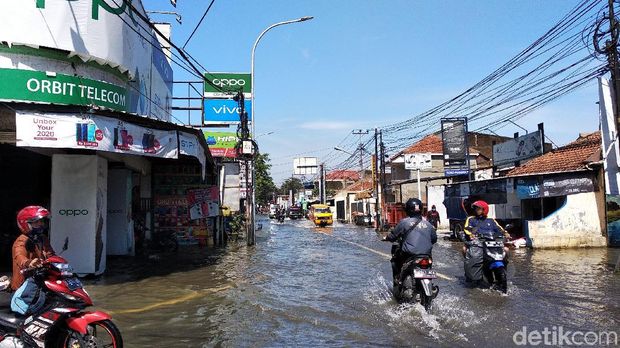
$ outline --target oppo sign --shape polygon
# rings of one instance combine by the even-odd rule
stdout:
[[[204,87],[205,97],[226,97],[220,95],[224,92],[237,92],[240,88],[243,93],[251,93],[251,74],[245,73],[205,73],[204,77],[205,79]]]
[[[241,79],[214,79],[215,80],[212,80],[213,84],[214,84],[221,87],[230,87],[241,86],[245,86],[246,82],[245,80]]]

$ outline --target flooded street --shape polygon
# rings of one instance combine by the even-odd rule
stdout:
[[[620,326],[620,273],[613,274],[613,265],[620,253],[618,249],[588,249],[534,252],[523,249],[514,252],[509,268],[509,293],[505,296],[487,289],[467,288],[464,283],[459,244],[440,240],[434,250],[434,267],[443,276],[436,281],[440,288],[433,313],[427,315],[420,305],[399,305],[392,299],[389,260],[390,243],[381,242],[373,230],[347,225],[336,225],[332,228],[316,229],[307,221],[287,221],[281,224],[264,221],[255,247],[231,247],[227,250],[200,256],[181,250],[178,255],[160,257],[131,271],[133,259],[112,262],[108,276],[96,281],[87,281],[87,287],[98,307],[111,312],[122,333],[127,347],[281,346],[513,346],[513,334],[525,326],[531,331],[561,326],[566,330],[603,331],[617,330]]]

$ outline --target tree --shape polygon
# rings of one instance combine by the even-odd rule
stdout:
[[[265,153],[266,154],[258,154],[255,160],[256,178],[256,203],[261,205],[265,205],[273,200],[273,194],[277,192],[278,188],[274,183],[272,178],[270,174],[271,165],[270,163],[269,154]]]
[[[300,179],[296,178],[292,177],[294,178],[289,178],[285,180],[282,184],[280,188],[280,194],[284,195],[288,195],[291,189],[295,193],[299,191],[304,189],[304,186]]]

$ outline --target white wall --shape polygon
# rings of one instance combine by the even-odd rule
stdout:
[[[527,229],[528,236],[534,248],[553,248],[576,247],[598,247],[607,245],[607,239],[603,236],[596,198],[595,192],[570,195],[567,196],[566,204],[557,211],[546,218],[538,221],[526,221],[525,225]]]
[[[449,230],[449,221],[447,217],[447,209],[443,203],[445,196],[445,186],[441,185],[436,185],[427,187],[428,193],[428,209],[430,209],[434,204],[440,216],[440,220],[439,229]]]
[[[132,194],[132,174],[130,170],[126,169],[110,169],[108,175],[108,186],[107,231],[107,255],[134,255],[134,236],[132,214],[131,210]]]

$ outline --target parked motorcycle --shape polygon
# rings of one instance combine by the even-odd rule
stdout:
[[[496,233],[488,232],[486,233],[477,233],[475,237],[470,241],[464,241],[468,247],[465,257],[464,264],[466,279],[473,282],[481,281],[483,278],[493,287],[504,293],[507,293],[507,277],[506,273],[507,259],[507,254],[504,248],[505,242],[503,233]]]
[[[85,311],[85,308],[93,305],[93,301],[83,288],[81,283],[66,260],[59,256],[52,256],[43,262],[43,265],[37,268],[24,270],[23,274],[34,279],[45,299],[43,307],[35,313],[26,316],[22,316],[11,311],[10,305],[11,293],[3,292],[0,298],[3,304],[0,308],[0,347],[60,347],[64,348],[85,347],[102,347],[123,348],[122,338],[119,330],[111,320],[111,316],[101,311]]]

